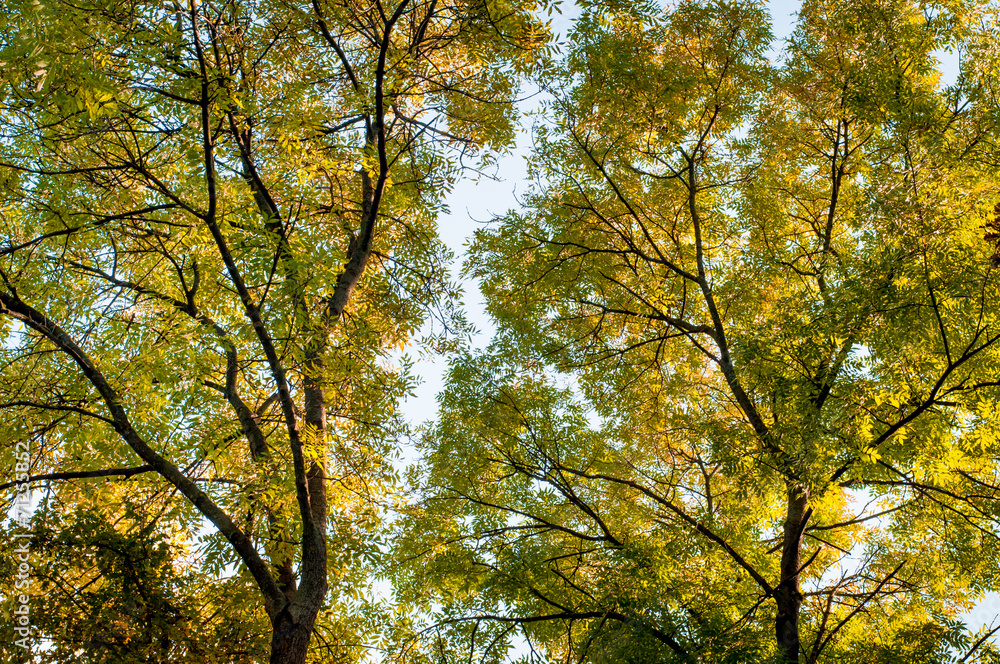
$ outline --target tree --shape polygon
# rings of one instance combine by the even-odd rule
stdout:
[[[30,483],[50,485],[52,525],[83,517],[88,525],[79,546],[149,537],[173,547],[172,559],[201,536],[201,584],[231,569],[258,591],[256,619],[270,625],[270,662],[303,662],[325,605],[350,624],[380,545],[376,528],[392,499],[393,474],[389,459],[401,424],[395,404],[414,384],[406,361],[391,363],[389,351],[417,339],[440,345],[462,320],[453,307],[457,290],[448,275],[449,253],[436,238],[435,219],[447,189],[466,166],[481,164],[511,141],[517,83],[536,59],[546,34],[532,2],[424,0],[357,2],[79,2],[11,0],[3,4],[2,84],[0,306],[4,328],[0,382],[3,454],[12,469],[16,442],[31,442]],[[140,518],[119,520],[107,500],[122,491],[150,500]],[[58,539],[35,538],[36,555],[47,556]],[[230,606],[224,616],[247,615],[247,606]],[[93,508],[112,526],[96,528]]]
[[[985,592],[997,588],[1000,292],[987,231],[997,199],[994,8],[971,3],[806,1],[780,65],[764,57],[771,40],[766,12],[754,2],[589,3],[576,25],[561,74],[552,84],[550,122],[537,126],[533,167],[537,185],[522,206],[476,236],[468,272],[479,278],[499,332],[489,350],[457,359],[442,399],[442,419],[426,435],[427,469],[414,477],[425,498],[409,519],[416,538],[403,552],[420,563],[408,579],[413,597],[436,597],[443,607],[435,633],[456,648],[488,647],[476,630],[490,624],[502,644],[515,627],[550,659],[567,661],[858,662],[998,661],[987,634],[970,634],[957,616]],[[943,47],[962,52],[962,74],[955,85],[940,86],[934,53]]]
[[[36,654],[34,661],[58,664],[132,662],[195,663],[260,661],[259,652],[266,652],[269,630],[259,618],[254,590],[238,578],[208,579],[176,552],[176,544],[157,531],[157,520],[143,519],[142,505],[129,504],[134,497],[123,491],[123,513],[109,521],[107,510],[90,509],[68,514],[51,511],[35,526],[32,548],[46,552],[33,558],[33,586],[41,605],[31,620],[40,633],[53,636],[51,645]],[[8,644],[21,637],[5,627]]]

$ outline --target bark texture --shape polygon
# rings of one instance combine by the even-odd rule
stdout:
[[[811,512],[807,507],[808,493],[804,488],[791,484],[788,489],[788,498],[782,545],[782,555],[780,567],[781,579],[774,592],[777,609],[775,627],[777,641],[784,664],[798,664],[800,660],[801,645],[799,629],[799,614],[803,597],[799,585],[799,577],[802,570],[801,554],[803,537]]]
[[[310,611],[311,615],[304,620],[296,621],[290,606],[277,615],[272,622],[272,638],[270,658],[270,664],[301,664],[305,662],[313,627],[317,613]]]

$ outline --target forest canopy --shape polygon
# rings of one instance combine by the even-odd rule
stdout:
[[[523,0],[230,0],[186,3],[0,0],[0,448],[5,506],[33,490],[31,516],[5,522],[2,649],[20,662],[642,662],[881,663],[1000,662],[994,627],[967,624],[967,611],[1000,587],[1000,179],[998,6],[976,1],[805,1],[777,56],[768,5],[753,1],[577,2],[568,34],[555,35],[549,19],[560,6]],[[461,262],[439,239],[450,189],[511,151],[518,126],[530,126],[529,186],[516,207],[477,230]],[[419,385],[411,353],[442,353],[450,368],[433,420],[410,422],[400,405]],[[481,288],[496,334],[477,346],[462,306],[462,289]],[[20,606],[31,606],[28,648],[18,643]],[[22,539],[31,557],[27,584],[16,579]],[[942,80],[942,54],[957,55],[958,76]]]

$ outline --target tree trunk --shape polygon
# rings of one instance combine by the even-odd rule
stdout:
[[[322,336],[318,344],[307,354],[305,378],[305,424],[312,443],[320,448],[321,459],[312,461],[306,473],[309,511],[302,515],[304,522],[301,573],[301,584],[296,588],[289,560],[285,560],[279,570],[279,578],[289,603],[272,620],[272,634],[270,664],[305,664],[314,624],[327,592],[326,538],[327,512],[325,466],[326,415],[325,394],[322,383],[325,367],[322,357],[326,345]]]
[[[799,616],[802,598],[799,586],[799,574],[801,570],[801,546],[805,528],[812,511],[807,509],[808,493],[805,488],[789,483],[788,492],[788,499],[782,546],[781,570],[781,580],[774,594],[777,605],[776,627],[776,638],[784,664],[798,664],[800,653]]]
[[[270,664],[305,664],[309,644],[316,615],[315,613],[309,619],[296,622],[291,615],[289,607],[278,615],[272,622],[272,635],[270,659]]]

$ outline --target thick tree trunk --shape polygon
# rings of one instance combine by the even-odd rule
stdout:
[[[801,570],[801,559],[802,541],[806,525],[811,514],[811,510],[807,509],[808,493],[803,487],[790,484],[788,490],[788,499],[782,546],[781,570],[781,580],[774,594],[777,605],[776,627],[776,638],[782,657],[781,661],[785,664],[798,664],[800,654],[799,615],[802,599],[799,584],[799,574]]]
[[[302,516],[312,525],[313,535],[303,532],[302,562],[301,566],[302,582],[296,589],[288,560],[279,570],[279,579],[290,603],[272,619],[272,634],[270,664],[305,664],[314,624],[327,592],[326,539],[327,511],[325,470],[326,400],[322,382],[325,368],[322,358],[325,345],[321,337],[318,345],[307,355],[304,397],[306,430],[311,438],[311,442],[322,450],[320,460],[311,462],[306,474],[309,502],[309,513]]]
[[[289,610],[285,609],[273,620],[270,664],[305,664],[306,657],[316,615],[314,614],[307,620],[295,622]]]

